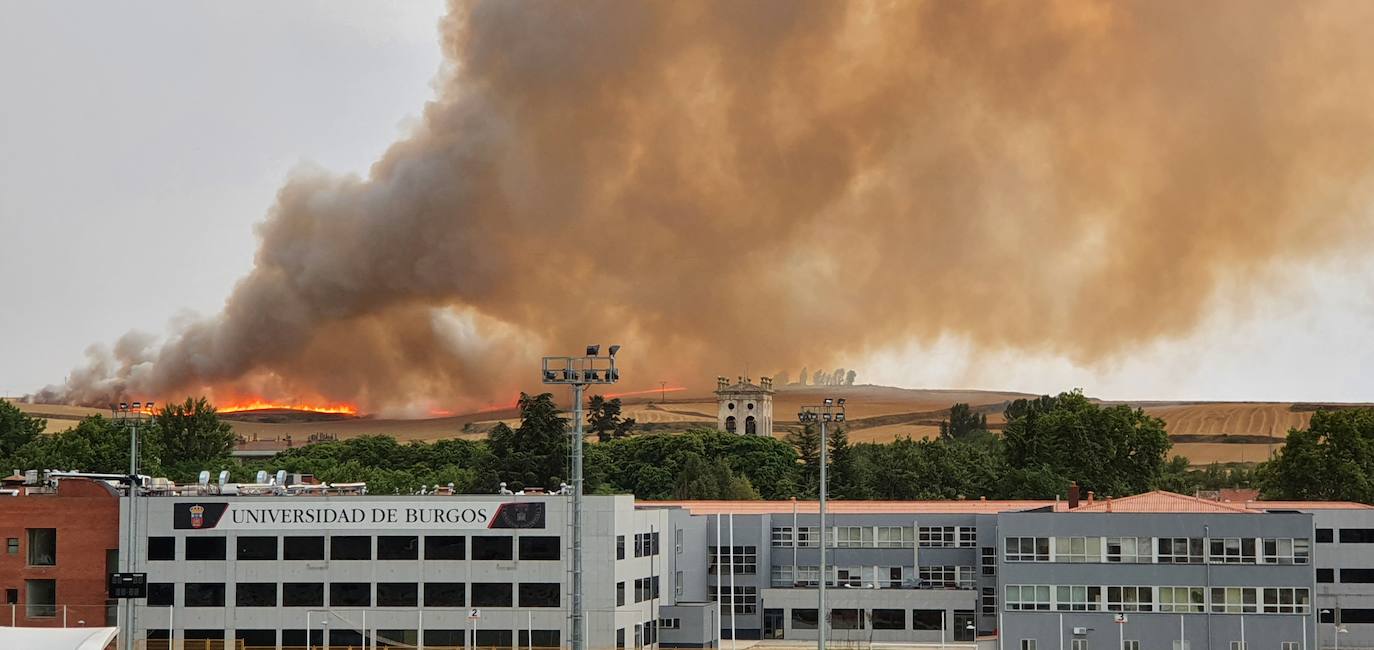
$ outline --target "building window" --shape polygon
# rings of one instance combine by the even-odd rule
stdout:
[[[625,646],[625,628],[618,628],[616,631],[616,646],[617,650],[624,650]]]
[[[789,526],[775,526],[771,528],[770,539],[770,546],[777,548],[787,548],[792,547],[794,540],[794,529]]]
[[[472,536],[472,559],[481,561],[513,560],[513,541],[511,536]]]
[[[753,586],[737,586],[733,588],[734,600],[734,609],[736,614],[755,614],[757,610],[757,588]],[[729,605],[731,590],[727,585],[719,588],[712,587],[710,594],[711,602],[716,602],[718,597],[723,600],[724,605]]]
[[[919,547],[955,547],[957,543],[956,527],[952,526],[921,526],[918,530],[917,538]]]
[[[1254,587],[1212,587],[1211,592],[1211,608],[1213,613],[1254,613],[1258,611],[1257,592]]]
[[[288,536],[283,538],[283,559],[288,560],[324,560],[324,538],[319,536]]]
[[[378,536],[377,541],[377,560],[416,560],[419,555],[419,536]]]
[[[513,647],[513,636],[511,630],[505,629],[500,630],[494,629],[477,629],[474,634],[476,646],[481,648],[496,649],[496,648],[507,649]]]
[[[836,630],[847,630],[864,629],[864,621],[863,610],[859,609],[830,609],[830,628]]]
[[[7,538],[7,551],[9,555],[18,555],[20,548],[20,542],[19,538]]]
[[[1334,569],[1328,568],[1318,568],[1316,571],[1316,583],[1334,583]]]
[[[33,566],[52,566],[56,564],[57,550],[57,532],[55,528],[36,528],[27,530],[28,544],[28,565]]]
[[[1172,650],[1191,650],[1191,641],[1186,641],[1173,640],[1172,643]]]
[[[817,629],[818,621],[817,609],[795,608],[791,610],[791,627],[795,630],[813,630]]]
[[[838,526],[833,528],[836,547],[845,548],[861,548],[874,546],[874,529],[866,526]]]
[[[942,629],[944,618],[944,610],[930,610],[918,609],[912,611],[912,629],[923,631],[938,631]]]
[[[974,580],[972,567],[960,567],[959,566],[920,566],[919,571],[919,578],[922,584],[938,588],[973,588]]]
[[[683,553],[684,547],[684,531],[681,528],[675,529],[675,553],[679,555]]]
[[[1333,533],[1333,529],[1327,528],[1318,528],[1316,531],[1316,543],[1333,543],[1334,539]]]
[[[235,607],[277,607],[277,583],[237,583],[235,591]]]
[[[1374,609],[1359,609],[1343,608],[1338,610],[1339,621],[1343,624],[1374,624]],[[1323,622],[1332,622],[1324,620]]]
[[[902,630],[906,629],[905,615],[905,610],[901,609],[871,609],[872,629],[879,630]]]
[[[465,584],[460,582],[426,582],[424,586],[424,606],[429,607],[460,607],[465,605]]]
[[[625,535],[618,535],[616,538],[616,559],[621,560],[625,559]]]
[[[1056,586],[1056,609],[1060,611],[1100,611],[1102,594],[1100,586]]]
[[[1141,586],[1108,586],[1107,591],[1107,607],[1108,611],[1133,612],[1148,612],[1153,611],[1153,588]]]
[[[1230,641],[1229,646],[1230,650],[1248,650],[1248,643],[1243,642],[1239,641]]]
[[[371,584],[364,582],[334,582],[329,585],[330,597],[330,607],[371,607]]]
[[[1020,650],[1037,650],[1036,644],[1036,640],[1032,639],[1022,639],[1020,642]]]
[[[1051,609],[1051,588],[1047,585],[1007,585],[1006,590],[1006,596],[1004,601],[1007,609],[1013,611],[1025,611],[1036,610],[1047,611]]]
[[[1151,545],[1150,538],[1142,537],[1108,537],[1106,545],[1106,560],[1110,563],[1148,563],[1152,561],[1151,554]]]
[[[990,615],[996,613],[996,600],[995,595],[996,591],[996,587],[983,587],[980,600],[981,613]]]
[[[708,574],[713,575],[720,574],[729,575],[731,571],[731,562],[733,558],[733,572],[738,575],[752,575],[757,573],[757,546],[744,546],[724,547],[708,546]]]
[[[322,607],[324,603],[324,583],[302,583],[288,582],[282,584],[282,607]]]
[[[201,561],[221,561],[226,559],[226,538],[222,536],[215,537],[185,537],[185,559]]]
[[[1205,611],[1205,593],[1203,587],[1157,587],[1158,595],[1158,612],[1195,613],[1201,613]]]
[[[876,547],[881,548],[912,548],[915,544],[915,531],[912,527],[890,526],[879,526],[876,530]]]
[[[1102,562],[1102,539],[1098,537],[1057,537],[1055,541],[1055,561],[1073,563]]]
[[[680,619],[678,618],[661,618],[659,621],[659,625],[660,629],[671,629],[675,630],[681,628]]]
[[[1210,563],[1243,564],[1254,564],[1256,560],[1255,538],[1211,538],[1209,542]]]
[[[1310,605],[1310,593],[1308,588],[1297,588],[1282,587],[1278,588],[1264,588],[1262,593],[1263,599],[1263,612],[1268,613],[1291,614],[1308,614]]]
[[[1140,650],[1140,640],[1123,640],[1123,650]]]
[[[372,560],[372,538],[368,536],[350,536],[335,536],[330,538],[330,560]]]
[[[418,585],[414,583],[381,582],[376,584],[376,593],[377,607],[415,607],[418,602]]]
[[[1295,641],[1285,641],[1281,642],[1281,646],[1280,650],[1299,650],[1299,642]]]
[[[32,579],[25,580],[26,594],[26,616],[30,618],[36,618],[55,617],[57,613],[56,598],[56,581],[52,579]]]
[[[258,647],[275,648],[277,644],[277,631],[274,629],[235,629],[235,640],[242,641],[242,645],[249,648]]]
[[[626,583],[623,581],[616,583],[617,595],[617,606],[624,606],[626,601]]]
[[[1202,538],[1159,538],[1157,542],[1158,562],[1168,564],[1198,564],[1203,562],[1203,553],[1204,547]]]
[[[1050,558],[1050,545],[1048,537],[1008,537],[1005,541],[1005,560],[1009,562],[1048,562]]]
[[[466,629],[425,629],[423,635],[424,645],[431,646],[460,648],[465,645],[468,632]]]
[[[236,539],[236,559],[253,561],[260,560],[268,560],[273,561],[277,560],[277,538],[273,536],[243,536]]]
[[[221,583],[184,583],[183,588],[183,603],[185,607],[225,607],[225,585]]]
[[[1071,640],[1071,650],[1089,650],[1089,645],[1087,639],[1080,638],[1076,638]]]
[[[149,537],[147,540],[147,559],[150,561],[175,561],[175,550],[176,546],[174,537]]]
[[[521,560],[560,560],[561,540],[558,536],[522,536],[519,540],[519,556]]]
[[[660,555],[661,548],[660,547],[660,532],[656,531],[650,532],[652,555]]]
[[[147,583],[147,606],[174,606],[174,583]]]
[[[980,551],[981,574],[985,576],[996,576],[996,554],[995,547],[982,547]]]
[[[519,583],[519,607],[561,607],[561,585],[557,583]]]
[[[424,538],[425,554],[425,560],[464,560],[466,555],[466,538],[462,536],[427,536]]]
[[[513,599],[513,584],[506,583],[474,582],[472,586],[471,603],[473,607],[511,607]]]
[[[680,598],[684,595],[684,571],[676,571],[674,577],[674,596]]]
[[[1308,539],[1298,538],[1264,538],[1263,543],[1263,562],[1267,564],[1293,564],[1302,565],[1309,563],[1310,553],[1310,543]]]
[[[1340,570],[1340,582],[1353,584],[1368,583],[1374,582],[1374,569],[1343,569]],[[1319,578],[1322,570],[1318,569]]]
[[[531,648],[552,650],[561,648],[560,637],[560,631],[556,629],[538,630],[532,630],[520,629],[518,635],[518,644],[520,648]]]

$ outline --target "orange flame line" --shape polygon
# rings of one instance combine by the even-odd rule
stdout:
[[[230,404],[218,407],[217,411],[221,413],[231,413],[258,410],[287,410],[322,413],[357,415],[358,411],[356,406],[344,403],[330,404],[317,404],[286,402],[272,402],[261,400],[253,400]]]

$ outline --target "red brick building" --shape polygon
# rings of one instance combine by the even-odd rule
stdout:
[[[106,483],[87,479],[62,479],[55,490],[20,486],[6,480],[6,487],[18,491],[18,496],[0,495],[0,542],[5,543],[0,553],[0,594],[4,598],[0,613],[0,625],[67,627],[116,625],[114,610],[107,598],[107,574],[117,569],[120,511],[118,492]]]

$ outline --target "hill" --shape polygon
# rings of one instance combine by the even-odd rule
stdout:
[[[817,404],[826,397],[845,397],[851,442],[887,442],[899,437],[926,438],[938,435],[938,425],[952,403],[965,402],[988,416],[989,427],[995,430],[1003,425],[1002,410],[1009,401],[1035,395],[1004,391],[912,389],[878,386],[850,386],[842,387],[790,387],[777,392],[774,409],[776,434],[781,436],[797,427],[796,414],[804,405]],[[1267,459],[1272,446],[1277,449],[1289,428],[1303,428],[1317,408],[1344,408],[1358,405],[1273,402],[1212,402],[1146,401],[1128,403],[1164,420],[1174,443],[1174,453],[1186,456],[1195,464],[1239,462],[1251,463]],[[438,418],[404,419],[347,416],[280,410],[240,412],[225,417],[243,440],[240,449],[261,453],[298,445],[314,440],[386,433],[402,440],[433,440],[449,438],[481,438],[500,421],[515,425],[517,414],[513,407]],[[624,398],[623,416],[635,418],[643,431],[680,431],[695,427],[715,426],[715,397],[677,393],[664,400],[653,394]],[[61,405],[19,403],[21,410],[48,419],[48,432],[65,430],[84,417],[104,410]]]

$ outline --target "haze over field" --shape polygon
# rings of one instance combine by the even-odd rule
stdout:
[[[1370,244],[1374,122],[1374,45],[1366,32],[1374,5],[1344,2],[960,3],[774,2],[663,3],[478,1],[453,5],[437,25],[443,62],[422,115],[363,174],[299,168],[280,188],[260,225],[253,264],[209,315],[178,317],[166,333],[128,332],[39,394],[40,401],[101,405],[128,396],[162,399],[207,392],[218,402],[252,399],[354,405],[366,413],[411,414],[477,408],[527,388],[541,353],[574,353],[587,343],[623,343],[623,374],[644,389],[662,380],[699,389],[716,374],[749,366],[755,375],[807,365],[878,367],[929,365],[929,347],[950,343],[968,359],[997,354],[1021,359],[1012,376],[1041,375],[1035,389],[1063,366],[1109,369],[1194,335],[1218,313],[1294,290],[1290,279],[1333,264],[1350,287],[1368,288],[1357,267],[1338,269]],[[1372,313],[1358,296],[1329,317],[1337,330],[1358,331]],[[1021,385],[988,363],[977,386]],[[1300,377],[1309,369],[1300,357],[1279,370]],[[10,159],[5,177],[27,173]],[[330,119],[325,107],[301,121]],[[1184,355],[1204,356],[1206,340]],[[1157,367],[1156,387],[1172,386]],[[112,273],[104,262],[85,274]]]

